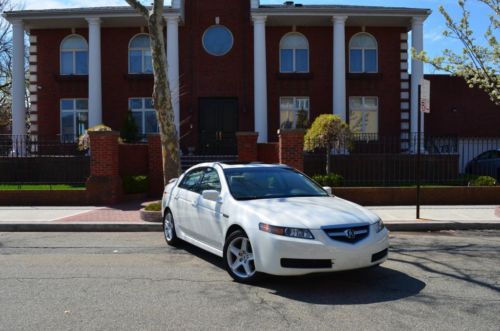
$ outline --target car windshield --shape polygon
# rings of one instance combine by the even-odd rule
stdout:
[[[245,168],[230,168],[224,170],[225,176],[232,195],[236,200],[268,199],[277,198],[300,197],[327,197],[328,193],[307,177],[304,175],[290,168],[272,167],[247,167]]]

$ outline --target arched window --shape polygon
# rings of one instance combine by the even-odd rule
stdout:
[[[88,75],[88,45],[85,39],[78,35],[70,35],[64,39],[61,43],[60,50],[60,71],[61,75]]]
[[[371,35],[367,33],[358,33],[352,37],[349,45],[350,55],[350,73],[374,73],[378,72],[378,48],[376,39]]]
[[[303,35],[299,33],[294,32],[285,35],[280,42],[280,73],[305,73],[309,72],[309,46],[307,38]]]
[[[130,74],[149,74],[153,72],[152,63],[152,58],[150,44],[150,39],[149,35],[145,34],[140,34],[132,38],[129,44],[129,70],[128,70]]]

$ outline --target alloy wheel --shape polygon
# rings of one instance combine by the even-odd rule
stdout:
[[[244,237],[236,237],[231,241],[227,247],[227,253],[226,251],[227,261],[228,265],[233,273],[239,277],[243,279],[251,278],[256,272],[252,247],[248,238]]]

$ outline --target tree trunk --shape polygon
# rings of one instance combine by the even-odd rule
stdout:
[[[172,104],[171,93],[167,76],[167,64],[165,42],[163,31],[164,26],[163,21],[163,12],[164,0],[155,0],[153,4],[153,9],[150,11],[136,0],[126,0],[129,4],[145,17],[148,23],[149,33],[151,40],[151,44],[154,80],[153,100],[159,124],[161,141],[164,179],[164,184],[167,184],[170,179],[178,177],[181,171],[179,142],[177,130],[175,125],[173,108]]]

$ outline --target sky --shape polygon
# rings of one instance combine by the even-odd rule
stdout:
[[[462,47],[459,41],[452,39],[443,37],[442,33],[445,29],[445,21],[438,9],[442,4],[454,18],[461,18],[461,13],[458,4],[458,0],[347,0],[295,0],[296,3],[309,4],[334,4],[357,5],[387,6],[400,7],[425,8],[431,9],[433,13],[426,21],[424,27],[424,47],[430,56],[439,56],[445,48],[461,52]],[[13,2],[22,6],[26,9],[45,9],[79,7],[118,6],[123,6],[128,4],[123,0],[13,0]],[[471,25],[473,29],[477,34],[478,41],[484,41],[483,35],[486,30],[488,24],[487,7],[476,0],[468,0],[468,7],[471,12]],[[279,4],[285,1],[268,0],[261,0],[261,4]],[[426,72],[433,73],[432,68],[426,66]],[[170,3],[170,0],[165,0],[166,5]],[[205,0],[208,1],[218,1],[216,0]]]

